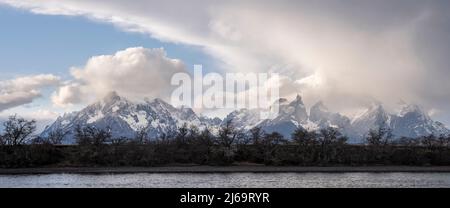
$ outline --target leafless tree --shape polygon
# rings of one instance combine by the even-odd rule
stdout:
[[[366,138],[366,141],[368,145],[377,147],[384,146],[388,145],[391,141],[393,137],[392,130],[388,128],[381,126],[378,129],[374,130],[370,130]]]
[[[4,145],[14,146],[21,145],[25,144],[30,137],[36,129],[36,121],[34,120],[29,121],[19,117],[16,115],[12,116],[10,116],[8,120],[3,124],[4,126],[4,133],[1,137],[2,142],[0,143],[4,143]]]
[[[308,130],[301,128],[297,128],[292,135],[292,140],[301,147],[306,147],[313,146],[317,144],[317,140],[316,140],[318,136],[316,132],[314,131],[306,131]]]
[[[135,135],[135,142],[137,142],[139,144],[144,144],[148,142],[148,128],[144,127],[140,127],[137,131]]]
[[[91,126],[82,127],[78,126],[75,131],[75,138],[77,142],[77,144],[82,145],[90,145],[99,146],[109,141],[111,137],[111,133],[109,129],[99,129],[95,127]]]
[[[3,136],[4,135],[0,135],[0,146],[2,146],[6,145],[6,141]]]
[[[120,146],[126,144],[129,140],[128,138],[124,137],[120,137],[116,138],[111,138],[110,140],[110,144],[114,146]]]
[[[198,127],[194,125],[191,125],[188,130],[187,141],[185,141],[189,144],[192,144],[196,142],[199,138],[200,134],[200,131]]]
[[[272,133],[264,135],[263,140],[261,143],[263,147],[264,163],[267,164],[271,164],[276,158],[275,154],[277,150],[281,147],[281,145],[286,143],[287,142],[283,137],[282,135],[277,132],[272,132]]]
[[[251,142],[252,143],[255,145],[258,145],[261,141],[264,135],[264,131],[259,127],[255,127],[250,130]]]
[[[219,141],[221,145],[227,148],[231,148],[232,145],[235,141],[238,135],[238,132],[234,127],[231,120],[228,120],[222,128],[220,129],[219,134]]]
[[[433,135],[429,135],[427,136],[423,136],[420,140],[422,145],[426,147],[427,149],[431,150],[438,146],[438,139]]]
[[[273,132],[269,134],[265,134],[263,141],[262,140],[263,145],[267,147],[269,152],[271,152],[278,146],[286,143],[287,142],[281,134],[277,132]]]
[[[176,143],[179,145],[183,145],[187,143],[187,138],[189,133],[189,129],[187,124],[185,122],[178,130],[175,137]]]
[[[347,138],[341,134],[339,130],[335,128],[330,127],[328,128],[322,129],[320,130],[319,143],[322,146],[341,145],[345,144],[347,140]]]
[[[47,138],[47,140],[50,144],[57,145],[62,144],[64,137],[69,133],[60,128],[59,128],[54,131],[50,132]]]
[[[450,137],[447,135],[442,134],[437,138],[439,146],[442,147],[449,147],[450,143]]]

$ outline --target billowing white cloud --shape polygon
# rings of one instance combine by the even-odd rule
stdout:
[[[83,94],[81,90],[81,85],[77,83],[69,83],[59,87],[59,89],[53,93],[51,97],[53,104],[59,107],[67,107],[72,105],[75,104],[83,102]]]
[[[450,121],[450,82],[445,81],[449,73],[450,33],[449,1],[391,0],[367,1],[356,0],[342,1],[301,1],[279,0],[243,1],[239,0],[219,1],[196,0],[192,1],[167,0],[163,2],[150,0],[136,0],[131,3],[119,0],[99,1],[77,0],[49,0],[45,1],[31,0],[0,0],[0,2],[37,13],[55,15],[80,15],[100,21],[109,22],[126,30],[145,33],[161,40],[199,46],[223,63],[223,70],[232,71],[278,71],[289,77],[291,83],[286,82],[285,94],[301,92],[307,102],[314,102],[319,99],[324,100],[332,109],[341,110],[346,106],[361,106],[374,98],[390,105],[396,103],[399,99],[420,104],[429,109],[436,108]]]
[[[111,55],[94,56],[88,60],[85,66],[81,67],[72,68],[71,73],[74,79],[69,83],[59,88],[59,90],[53,94],[52,99],[53,103],[59,106],[63,106],[90,101],[93,99],[99,99],[111,91],[115,91],[124,96],[130,99],[139,100],[145,97],[167,99],[170,94],[172,88],[170,81],[172,75],[178,72],[185,72],[185,66],[180,60],[168,58],[164,49],[160,48],[152,49],[139,47],[135,48],[129,48]]]
[[[20,77],[13,79],[0,81],[0,112],[7,109],[30,103],[35,99],[41,96],[40,89],[51,86],[57,86],[60,82],[60,78],[54,75],[48,74],[41,74],[43,75],[28,76]]]

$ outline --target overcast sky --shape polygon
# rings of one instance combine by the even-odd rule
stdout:
[[[128,1],[114,0],[105,1],[79,0],[0,0],[0,56],[0,115],[15,113],[26,113],[47,118],[51,118],[63,112],[76,109],[112,89],[129,98],[167,96],[168,79],[172,73],[191,70],[194,64],[203,64],[206,71],[227,72],[237,71],[260,72],[279,72],[283,77],[282,96],[292,97],[300,93],[309,107],[321,99],[332,110],[351,114],[375,101],[381,101],[390,111],[394,111],[399,102],[419,104],[436,119],[450,125],[450,67],[450,1],[392,0],[365,1],[361,0],[286,1],[199,0],[189,1],[173,0],[163,1],[141,0]],[[147,78],[158,77],[159,82],[148,83]],[[147,88],[160,89],[149,92]],[[138,86],[143,86],[143,90],[136,90]]]

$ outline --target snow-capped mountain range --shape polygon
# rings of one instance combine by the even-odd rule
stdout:
[[[137,131],[145,130],[150,138],[155,138],[171,134],[184,124],[197,126],[200,128],[210,127],[214,128],[220,124],[221,120],[199,117],[191,108],[176,108],[160,99],[149,100],[139,103],[132,102],[120,96],[113,91],[100,101],[88,106],[80,111],[66,114],[60,117],[51,125],[44,130],[41,135],[46,136],[51,132],[60,129],[68,133],[64,139],[63,143],[69,144],[74,142],[73,135],[77,126],[85,126],[90,125],[99,128],[110,128],[113,137],[135,138]]]
[[[259,127],[269,133],[277,131],[289,139],[293,131],[298,128],[303,128],[311,131],[329,127],[337,128],[345,135],[349,137],[349,143],[362,143],[364,136],[370,129],[374,129],[382,125],[393,130],[393,134],[397,137],[417,137],[432,134],[438,135],[443,134],[450,134],[450,132],[442,123],[434,121],[419,107],[415,105],[404,105],[398,114],[390,114],[385,111],[381,104],[374,104],[363,113],[352,119],[338,113],[330,112],[322,102],[318,102],[310,108],[309,115],[300,95],[292,101],[282,98],[273,103],[279,106],[279,112],[276,117],[269,119],[260,119],[260,111],[256,109],[243,109],[234,111],[222,120],[218,118],[207,118],[196,114],[192,109],[184,107],[176,108],[160,99],[148,100],[138,103],[132,102],[113,92],[100,101],[88,106],[80,111],[66,114],[60,117],[43,131],[41,135],[46,137],[50,132],[60,129],[68,133],[63,142],[67,144],[74,143],[74,131],[76,127],[90,125],[100,128],[110,128],[113,137],[120,137],[133,138],[137,132],[144,129],[150,138],[155,138],[171,134],[184,124],[196,126],[200,129],[209,128],[213,133],[217,133],[221,125],[230,120],[236,128],[245,132],[255,127]]]

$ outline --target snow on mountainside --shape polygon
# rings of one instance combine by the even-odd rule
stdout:
[[[138,130],[146,129],[149,137],[154,138],[173,133],[184,124],[193,125],[200,127],[210,126],[209,120],[201,119],[189,108],[176,108],[160,99],[148,100],[142,103],[133,103],[124,98],[119,96],[113,91],[102,100],[89,106],[78,112],[70,113],[58,118],[53,124],[44,130],[42,137],[57,129],[61,129],[65,132],[69,132],[63,142],[67,144],[74,143],[73,137],[74,131],[77,126],[85,126],[90,125],[99,128],[110,128],[113,137],[122,137],[133,138]]]
[[[329,111],[327,107],[322,103],[324,102],[319,101],[319,102],[312,106],[310,110],[310,117],[309,117],[311,121],[317,123],[319,127],[323,128],[328,127],[345,128],[349,128],[351,124],[351,122],[349,118],[338,113],[333,113]]]
[[[309,130],[316,130],[320,127],[317,124],[309,120],[309,117],[304,104],[301,97],[297,96],[294,100],[290,102],[286,98],[281,98],[274,103],[271,108],[274,108],[277,104],[279,111],[278,115],[274,118],[270,119],[260,119],[260,111],[257,109],[247,110],[249,109],[243,109],[230,113],[224,121],[231,120],[233,125],[237,128],[241,130],[250,130],[251,128],[258,127],[268,133],[277,132],[281,134],[286,138],[290,138],[292,133],[298,128],[301,128]]]
[[[351,120],[347,117],[338,113],[334,113],[329,111],[327,107],[326,107],[321,100],[311,107],[310,111],[310,115],[309,119],[313,122],[317,124],[319,129],[322,129],[330,127],[338,129],[344,135],[349,136],[349,142],[353,143],[357,143],[359,142],[357,137],[355,137],[356,134],[351,124]]]
[[[287,138],[290,138],[293,131],[294,131],[298,128],[301,128],[309,130],[315,130],[319,127],[308,119],[309,117],[304,104],[301,97],[299,95],[291,102],[289,102],[285,99],[280,99],[278,103],[279,105],[279,113],[275,118],[271,119],[267,119],[261,122],[258,126],[265,131],[269,133],[274,132],[278,132]],[[276,105],[277,103],[273,104]]]
[[[391,116],[385,110],[381,104],[377,103],[373,103],[365,112],[360,115],[355,117],[351,123],[353,131],[354,131],[355,135],[351,135],[354,137],[363,137],[372,129],[377,129],[380,127],[390,128]]]
[[[50,126],[45,129],[41,136],[45,136],[59,128],[69,133],[64,140],[66,144],[74,142],[73,133],[76,127],[90,125],[100,128],[107,128],[111,129],[113,137],[122,137],[133,138],[138,130],[145,129],[151,139],[173,133],[184,124],[197,126],[201,129],[208,127],[213,133],[217,133],[219,128],[230,119],[234,127],[244,132],[258,126],[267,133],[278,132],[289,139],[295,129],[300,128],[312,131],[330,127],[338,129],[349,138],[349,143],[362,143],[368,131],[382,126],[392,129],[395,137],[417,137],[432,134],[450,134],[449,130],[441,123],[433,121],[420,107],[413,105],[404,105],[398,114],[389,114],[381,104],[374,104],[363,113],[352,119],[338,113],[330,112],[323,103],[319,102],[312,106],[308,114],[301,97],[297,96],[291,103],[287,99],[281,98],[273,104],[272,109],[276,104],[279,108],[279,114],[271,119],[260,119],[261,110],[257,109],[242,109],[231,112],[223,121],[218,118],[210,118],[199,116],[190,108],[183,107],[176,108],[160,99],[149,100],[139,103],[132,102],[112,92],[99,102],[90,105],[78,112],[69,113],[60,117]]]
[[[402,109],[398,115],[393,115],[393,116],[390,128],[392,128],[394,135],[408,137],[416,137],[424,135],[428,135],[432,134],[436,135],[445,134],[449,134],[450,132],[442,123],[434,121],[417,105],[404,105]]]
[[[374,103],[363,113],[352,119],[338,113],[330,112],[326,106],[320,101],[311,107],[309,116],[307,113],[301,97],[297,95],[296,99],[291,102],[283,98],[279,99],[275,104],[279,104],[279,115],[273,119],[259,120],[259,110],[250,110],[244,109],[232,112],[225,120],[232,120],[234,125],[239,129],[246,130],[256,127],[260,127],[266,132],[270,133],[276,131],[280,133],[288,139],[296,128],[303,128],[311,131],[330,127],[338,129],[344,135],[348,137],[350,143],[364,143],[364,138],[371,129],[377,129],[381,126],[391,129],[396,138],[403,137],[408,137],[415,138],[432,134],[436,135],[445,134],[450,134],[450,132],[442,123],[434,121],[422,110],[417,105],[405,105],[397,115],[389,114],[380,103]]]
[[[241,109],[232,112],[229,114],[227,116],[223,121],[221,124],[222,125],[231,120],[232,123],[234,127],[240,130],[249,130],[254,127],[258,125],[261,121],[260,116],[260,110],[258,109]]]
[[[381,126],[392,130],[393,135],[396,137],[406,137],[415,138],[432,134],[437,135],[446,134],[450,134],[450,132],[442,123],[434,121],[419,107],[417,105],[405,104],[403,106],[398,114],[390,114],[386,112],[381,104],[374,104],[364,113],[354,119],[352,123],[353,128],[357,134],[354,136],[359,137],[364,137],[370,129],[376,129]]]

